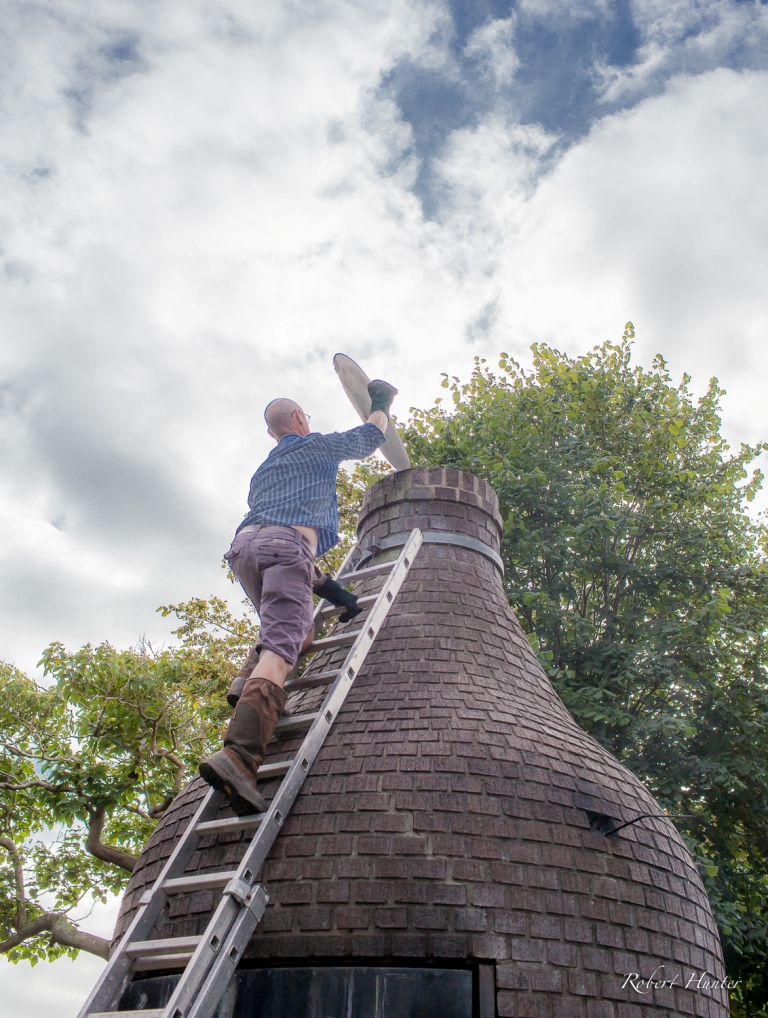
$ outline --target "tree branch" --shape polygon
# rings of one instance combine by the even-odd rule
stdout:
[[[124,804],[122,808],[126,809],[128,811],[137,815],[146,820],[153,819],[150,814],[138,807],[136,807],[126,804]]]
[[[108,961],[110,948],[110,941],[80,930],[65,916],[59,913],[44,913],[10,937],[0,943],[0,953],[6,953],[39,933],[50,931],[52,942],[68,947],[84,950]]]
[[[51,757],[24,751],[14,744],[2,741],[0,741],[0,745],[16,756],[38,761],[54,763],[66,763],[79,762],[78,758],[72,757]]]
[[[75,793],[77,789],[67,785],[56,785],[41,779],[34,779],[26,782],[19,783],[0,781],[0,788],[15,791],[25,790],[31,788],[39,788],[53,792],[66,792]]]
[[[110,941],[92,934],[79,930],[66,916],[55,913],[52,917],[51,941],[55,943],[85,951],[98,956],[105,960],[109,960],[110,948]]]
[[[162,803],[150,808],[149,813],[150,818],[155,819],[162,817],[181,790],[186,770],[185,764],[173,751],[160,749],[157,744],[157,729],[160,717],[153,722],[151,749],[153,756],[157,759],[165,759],[172,763],[176,768],[173,786],[171,792],[167,795]]]
[[[85,844],[86,850],[96,858],[122,868],[132,873],[137,861],[136,857],[120,849],[102,843],[101,838],[106,818],[106,811],[103,807],[87,807],[89,815],[89,821],[88,825],[89,831]]]
[[[4,941],[0,942],[0,953],[5,953],[18,946],[26,940],[38,934],[47,930],[51,930],[53,926],[53,916],[47,913],[40,916],[8,938]]]

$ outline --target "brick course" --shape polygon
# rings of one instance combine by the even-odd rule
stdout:
[[[418,959],[482,961],[496,970],[497,1014],[526,1018],[648,1018],[677,1013],[726,1018],[728,994],[659,990],[643,995],[622,985],[627,971],[648,975],[661,966],[686,978],[694,968],[724,978],[720,945],[703,886],[687,850],[670,820],[645,819],[609,839],[590,829],[586,809],[624,820],[659,809],[642,784],[574,723],[553,689],[507,603],[500,574],[489,559],[472,549],[425,543],[275,845],[262,873],[272,901],[246,955],[252,959]],[[362,545],[418,527],[475,538],[498,552],[501,526],[496,495],[484,481],[457,470],[431,468],[390,474],[367,492],[358,529]],[[152,836],[126,889],[115,937],[128,926],[145,886],[154,878],[206,787],[197,778],[181,793]],[[176,897],[159,930],[164,937],[202,933],[219,892]],[[189,871],[199,873],[237,865],[248,834],[204,837]],[[288,706],[295,714],[317,709],[326,691],[315,689],[293,695]],[[284,759],[295,752],[302,738],[295,735],[272,741],[267,759]],[[343,661],[344,650],[315,655],[309,671],[324,671]],[[357,593],[375,591],[380,581],[370,580]]]

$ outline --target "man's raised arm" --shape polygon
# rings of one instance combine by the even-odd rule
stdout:
[[[389,409],[398,390],[383,380],[373,380],[367,387],[372,400],[371,413],[366,423],[344,432],[337,432],[325,436],[330,442],[338,462],[361,459],[369,455],[383,444],[389,422]],[[368,425],[374,425],[376,429],[375,433]]]

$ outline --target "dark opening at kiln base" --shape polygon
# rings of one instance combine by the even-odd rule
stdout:
[[[473,1018],[473,972],[468,969],[407,968],[351,966],[347,967],[295,967],[238,970],[216,1013],[216,1018],[437,1018]],[[120,1010],[140,1010],[163,1007],[168,1003],[180,976],[174,975],[151,977],[134,981],[127,988],[120,1003]]]

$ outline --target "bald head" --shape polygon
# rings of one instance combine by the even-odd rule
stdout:
[[[265,410],[264,416],[270,432],[273,436],[279,439],[285,435],[297,431],[296,426],[300,421],[303,415],[301,408],[295,401],[285,398],[278,398],[269,403]]]

